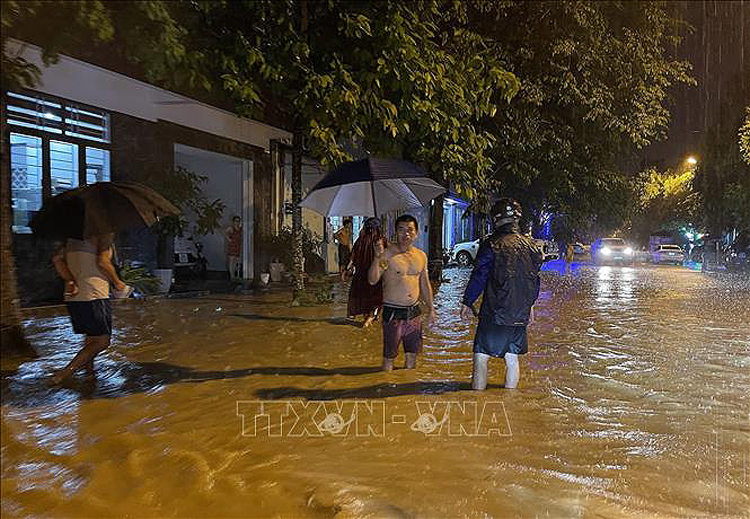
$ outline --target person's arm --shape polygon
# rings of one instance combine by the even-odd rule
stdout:
[[[60,246],[56,248],[53,258],[53,263],[56,270],[59,275],[65,282],[65,294],[69,296],[73,296],[79,291],[73,275],[68,266],[65,257],[65,246]]]
[[[428,315],[425,317],[428,324],[434,320],[435,312],[433,302],[433,293],[431,284],[429,278],[426,255],[425,258],[425,265],[420,275],[419,283],[420,285],[420,297],[426,304],[428,308]]]
[[[475,314],[473,305],[476,300],[484,290],[493,266],[494,258],[494,254],[488,242],[486,241],[480,245],[473,270],[463,296],[462,301],[461,315],[464,316],[470,311],[472,315]]]
[[[97,243],[97,266],[107,279],[114,285],[117,290],[123,290],[126,288],[126,284],[121,280],[117,273],[111,260],[112,235],[107,235],[98,238]]]
[[[380,280],[385,269],[382,268],[381,263],[383,262],[387,262],[385,255],[385,248],[382,240],[378,240],[374,245],[374,257],[368,272],[368,281],[370,285],[376,285]]]

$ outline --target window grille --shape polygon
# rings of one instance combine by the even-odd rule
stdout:
[[[81,139],[106,143],[110,143],[109,126],[109,116],[105,112],[81,107],[69,102],[57,102],[35,94],[30,95],[11,92],[7,92],[7,102],[8,124]]]

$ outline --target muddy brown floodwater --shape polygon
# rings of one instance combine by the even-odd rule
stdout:
[[[522,359],[520,390],[502,390],[503,361],[490,361],[490,389],[479,394],[468,390],[474,324],[460,321],[457,308],[469,271],[450,268],[436,295],[438,321],[427,335],[417,370],[380,373],[380,328],[359,329],[344,322],[344,291],[337,291],[337,302],[327,307],[289,308],[284,295],[210,296],[195,299],[134,301],[116,304],[114,345],[98,361],[99,378],[93,383],[79,378],[60,388],[48,388],[40,378],[70,360],[78,343],[61,308],[27,312],[28,333],[43,355],[2,380],[2,517],[664,517],[747,517],[750,504],[748,473],[750,366],[750,281],[747,277],[693,272],[680,268],[588,268],[569,274],[545,273],[536,322],[530,329],[530,352]]]

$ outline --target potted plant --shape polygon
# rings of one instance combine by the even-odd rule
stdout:
[[[220,226],[225,204],[219,199],[209,201],[203,193],[201,186],[207,182],[207,178],[178,165],[174,170],[165,175],[161,175],[154,181],[154,188],[181,210],[179,215],[162,218],[153,228],[157,235],[157,264],[159,268],[154,272],[162,281],[162,291],[168,291],[171,284],[174,259],[172,252],[172,246],[174,237],[183,235],[190,225],[188,215],[194,216],[190,234],[194,236],[202,236],[213,232]]]
[[[126,264],[119,272],[120,278],[128,285],[134,288],[137,294],[148,295],[153,294],[160,291],[161,285],[159,278],[149,273],[145,267]]]
[[[262,240],[261,246],[261,250],[264,257],[268,262],[271,281],[277,282],[282,280],[282,273],[292,271],[291,267],[293,260],[293,242],[292,231],[290,227],[283,227],[277,235],[266,237]],[[309,229],[303,229],[303,272],[304,270],[304,265],[314,265],[323,261],[320,257],[317,252],[319,237]]]

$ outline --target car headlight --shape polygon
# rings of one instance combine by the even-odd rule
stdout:
[[[609,255],[611,254],[611,250],[607,247],[603,247],[601,250],[601,253],[605,255]]]
[[[632,248],[628,247],[624,250],[624,253],[627,255],[631,255],[633,253]]]

